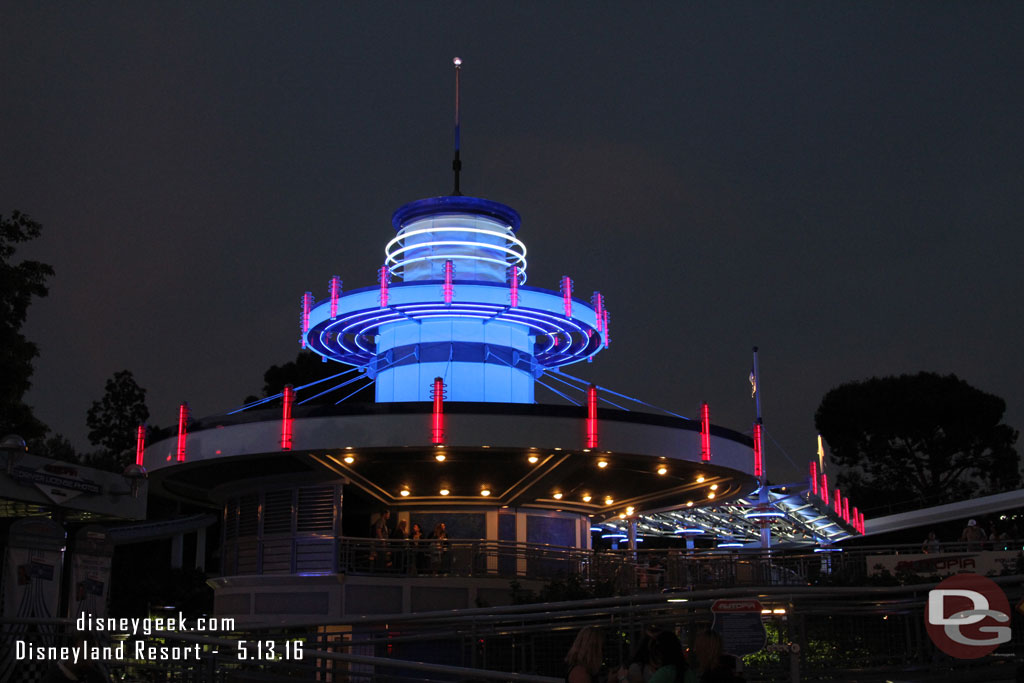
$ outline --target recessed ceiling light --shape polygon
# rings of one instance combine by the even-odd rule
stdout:
[[[705,477],[702,475],[698,475],[697,479],[696,477],[696,482],[698,483],[702,483],[705,481]]]
[[[446,455],[443,453],[436,453],[435,458],[438,462],[442,462],[446,460]]]
[[[406,497],[410,495],[410,490],[408,489],[404,489],[399,492],[402,497]]]
[[[553,494],[553,498],[557,500],[560,500],[563,496],[564,495],[560,492],[556,492]]]
[[[692,507],[694,503],[693,503],[692,499],[691,501],[687,501],[686,506],[688,507]]]
[[[450,491],[446,488],[443,488],[439,490],[440,495],[445,496],[449,495]]]
[[[604,501],[606,505],[610,505],[614,503],[614,499],[610,496],[605,498],[605,501]]]
[[[485,497],[489,496],[491,495],[491,491],[487,488],[483,488],[482,490],[481,488],[480,494]]]
[[[355,459],[353,456],[347,456],[343,459],[345,463],[350,464],[354,463]]]
[[[668,474],[667,473],[668,469],[664,466],[660,466],[657,470],[657,474],[662,475]]]
[[[589,503],[590,502],[592,498],[590,494],[584,494],[582,497],[583,502]]]
[[[713,484],[710,486],[710,490],[713,491],[717,491],[718,487],[718,485],[717,484]]]
[[[632,515],[635,509],[633,506],[630,506],[626,508],[626,513],[630,515]]]
[[[714,499],[716,494],[712,492],[708,494],[708,499]]]
[[[608,462],[604,460],[600,460],[597,464],[599,468],[603,468],[607,467],[608,463]]]
[[[536,463],[539,459],[538,456],[534,455],[530,455],[528,458],[528,462],[532,464]]]

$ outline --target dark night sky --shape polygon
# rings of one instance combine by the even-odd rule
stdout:
[[[1007,422],[1024,428],[1021,295],[1024,210],[1024,4],[1017,2],[610,3],[606,2],[517,3],[6,2],[0,9],[0,213],[20,209],[44,224],[44,237],[19,253],[55,266],[50,296],[32,306],[26,332],[42,349],[29,399],[43,420],[86,449],[85,412],[112,373],[127,367],[147,389],[153,424],[172,424],[178,401],[188,400],[198,416],[224,412],[261,388],[263,370],[296,354],[300,295],[309,289],[322,299],[330,276],[340,274],[348,289],[372,284],[395,208],[410,200],[450,192],[452,56],[463,57],[463,191],[509,204],[523,215],[521,235],[530,250],[530,284],[556,289],[560,275],[571,274],[582,299],[600,288],[611,310],[613,345],[592,364],[567,371],[687,415],[707,399],[715,422],[746,432],[754,415],[747,381],[753,344],[759,345],[766,429],[802,468],[815,449],[813,413],[825,391],[844,381],[923,370],[951,373],[1008,400]],[[796,476],[778,446],[768,441],[769,473]]]

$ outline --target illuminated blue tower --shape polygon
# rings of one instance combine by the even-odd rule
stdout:
[[[375,381],[377,403],[430,401],[440,389],[448,401],[475,402],[534,403],[534,380],[547,370],[591,358],[609,343],[608,316],[600,293],[594,292],[591,305],[572,298],[572,280],[563,276],[559,293],[526,286],[526,247],[516,234],[521,224],[518,213],[504,204],[460,194],[460,164],[459,80],[462,61],[456,57],[454,176],[454,194],[416,201],[400,207],[391,218],[397,235],[385,247],[386,260],[378,272],[378,286],[342,294],[340,278],[331,278],[329,299],[314,306],[312,292],[303,297],[301,344],[328,359],[358,367]]]
[[[590,304],[571,297],[572,280],[563,277],[560,292],[526,286],[526,247],[517,237],[521,217],[511,208],[485,199],[454,195],[414,201],[399,208],[391,219],[397,235],[386,246],[386,261],[378,272],[378,285],[345,293],[332,284],[329,298],[313,306],[309,293],[304,299],[302,344],[328,359],[362,368],[376,383],[376,402],[430,401],[435,378],[442,377],[448,401],[533,403],[535,379],[549,369],[591,358],[608,342],[608,314],[597,291]]]

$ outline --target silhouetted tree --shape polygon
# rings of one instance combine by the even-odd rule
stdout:
[[[340,374],[352,368],[335,362],[323,362],[322,357],[310,351],[306,350],[299,352],[295,360],[279,366],[271,366],[264,374],[263,397],[273,396],[282,392],[285,385],[289,384],[297,388]],[[314,404],[332,404],[345,397],[366,381],[361,375],[355,382],[339,388],[311,401]],[[299,396],[300,400],[328,390],[354,378],[355,374],[351,373],[338,379],[325,381],[301,392]],[[372,384],[347,400],[351,401],[373,401],[373,388]],[[247,396],[243,403],[251,403],[258,399],[253,396]]]
[[[1019,457],[1014,447],[1019,432],[1002,423],[1006,401],[975,388],[953,375],[943,376],[924,372],[914,375],[878,378],[844,384],[826,393],[815,415],[815,425],[830,447],[832,460],[841,467],[837,484],[862,510],[912,500],[922,506],[962,500],[977,494],[988,494],[1016,488],[1020,484]]]
[[[123,369],[106,381],[105,392],[101,400],[93,402],[87,414],[88,437],[91,443],[102,448],[100,452],[89,455],[87,460],[90,465],[118,471],[134,461],[138,425],[145,423],[150,414],[145,402],[146,391],[137,384],[132,373]]]
[[[35,418],[30,407],[23,402],[23,397],[31,386],[30,380],[34,369],[33,360],[38,354],[38,348],[23,335],[21,330],[33,297],[44,297],[49,292],[45,282],[54,272],[52,266],[36,261],[23,261],[16,264],[12,261],[17,245],[38,238],[41,232],[41,225],[19,211],[14,211],[9,219],[0,214],[0,436],[10,433],[18,434],[27,441],[40,440],[47,432],[46,426]]]

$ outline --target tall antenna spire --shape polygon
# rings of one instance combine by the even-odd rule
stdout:
[[[462,61],[458,56],[453,59],[455,71],[455,112],[454,135],[454,157],[452,166],[454,173],[454,188],[453,195],[461,195],[460,186],[460,173],[462,164],[460,158],[460,116],[459,112],[460,108],[460,76]]]

